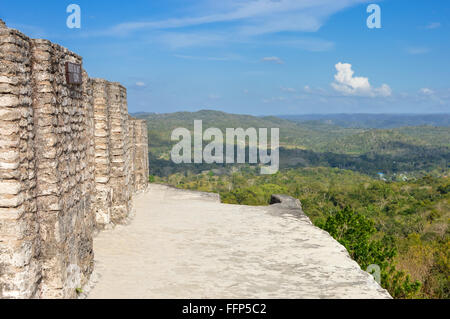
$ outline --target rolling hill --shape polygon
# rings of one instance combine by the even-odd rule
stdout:
[[[145,113],[134,115],[140,118],[146,119],[148,124],[151,166],[155,175],[165,175],[175,171],[192,170],[196,172],[205,169],[205,165],[174,165],[170,160],[170,150],[175,143],[170,140],[172,131],[176,128],[186,128],[193,132],[194,120],[203,120],[203,129],[211,127],[219,128],[223,132],[228,128],[280,128],[280,157],[281,167],[312,167],[319,166],[343,168],[353,170],[375,176],[379,171],[388,174],[438,172],[442,173],[449,169],[450,151],[450,127],[414,126],[385,129],[355,128],[343,127],[321,121],[296,122],[276,117],[258,117],[247,115],[230,114],[222,112],[204,110],[197,112],[184,112],[165,114],[155,114]],[[218,165],[206,166],[207,170]],[[368,114],[363,118],[368,121]]]
[[[281,118],[301,123],[303,122],[314,121],[351,128],[375,128],[382,129],[395,128],[407,126],[427,126],[450,127],[450,114],[313,114],[311,115],[286,115],[278,116]]]

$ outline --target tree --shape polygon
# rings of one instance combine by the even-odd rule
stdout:
[[[409,276],[403,272],[396,270],[393,260],[397,253],[393,245],[393,239],[386,236],[381,240],[372,240],[373,235],[377,232],[373,221],[362,215],[355,213],[351,208],[347,207],[337,212],[333,215],[328,217],[325,223],[320,226],[339,242],[345,246],[351,256],[363,269],[367,269],[368,265],[374,264],[379,266],[381,270],[381,285],[388,290],[394,298],[411,298],[415,297],[420,289],[421,285],[418,281],[412,282]]]

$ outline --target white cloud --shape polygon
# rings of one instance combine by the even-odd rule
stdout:
[[[440,27],[441,25],[441,23],[437,22],[433,22],[431,23],[426,26],[425,25],[425,29],[436,29]]]
[[[138,87],[146,87],[146,84],[143,82],[139,81],[134,84]]]
[[[434,93],[434,91],[428,88],[423,88],[419,90],[419,94],[420,93],[424,95],[433,95]]]
[[[284,64],[284,62],[281,58],[274,56],[270,57],[265,57],[261,59],[261,61],[266,62],[273,62],[277,64]]]
[[[392,90],[387,84],[383,84],[380,88],[373,88],[370,83],[368,77],[355,77],[352,69],[352,65],[347,63],[343,63],[339,62],[339,63],[335,65],[337,72],[335,76],[335,81],[331,84],[334,89],[338,92],[345,95],[359,96],[376,97],[376,96],[387,97],[392,95]]]

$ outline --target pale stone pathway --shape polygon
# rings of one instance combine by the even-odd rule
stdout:
[[[113,230],[103,232],[95,239],[94,248],[98,281],[90,292],[88,298],[291,298],[390,298],[389,294],[383,289],[349,257],[347,251],[325,232],[313,226],[300,210],[285,208],[280,204],[267,207],[251,207],[221,204],[216,196],[179,190],[159,185],[151,185],[146,193],[136,196],[134,202],[136,215],[130,225],[117,227]]]

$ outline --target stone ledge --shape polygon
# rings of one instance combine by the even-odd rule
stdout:
[[[286,214],[284,213],[290,214],[303,221],[312,225],[312,223],[308,216],[303,212],[301,203],[299,200],[287,195],[277,194],[273,194],[271,197],[270,206],[268,206],[268,210],[276,214]]]
[[[272,194],[270,204],[272,205],[279,204],[283,207],[291,208],[302,209],[301,202],[297,199],[294,198],[287,195],[277,194]]]

